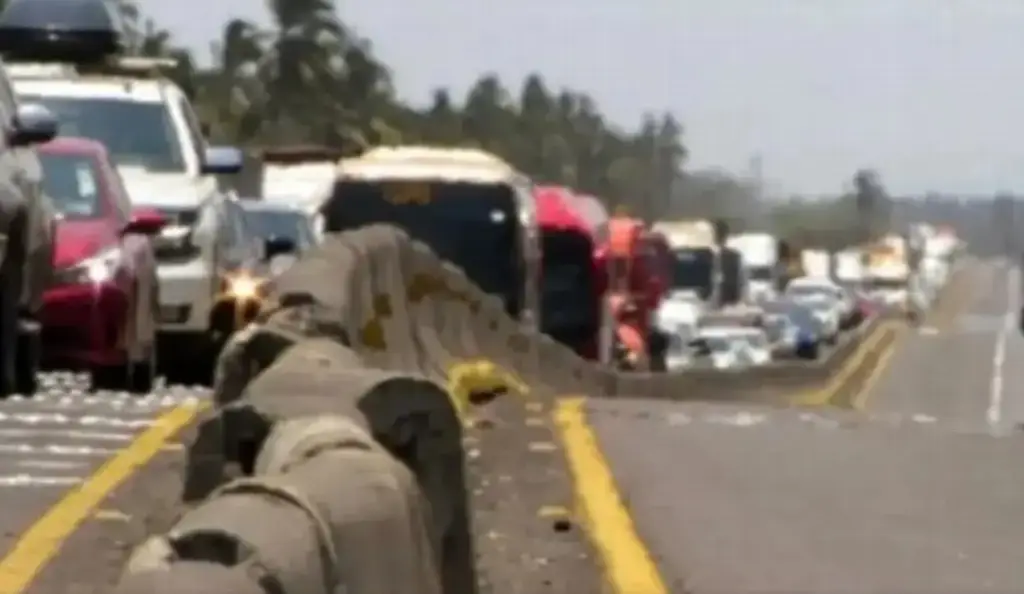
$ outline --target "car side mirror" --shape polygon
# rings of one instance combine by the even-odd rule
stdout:
[[[297,251],[297,245],[292,239],[285,237],[275,236],[266,239],[264,242],[264,257],[265,261],[269,261],[277,256],[293,254]]]
[[[216,146],[205,149],[201,172],[203,175],[215,175],[234,174],[238,173],[242,170],[244,162],[244,157],[242,152],[239,148],[224,146]]]
[[[125,234],[156,235],[167,225],[168,221],[162,214],[155,210],[149,209],[138,209],[133,212],[130,220],[121,231]]]
[[[23,147],[47,142],[51,140],[57,135],[59,128],[56,116],[47,108],[38,104],[27,103],[19,105],[8,136],[9,145],[15,147]]]

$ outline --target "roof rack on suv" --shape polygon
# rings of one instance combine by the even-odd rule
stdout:
[[[42,78],[80,74],[123,76],[137,78],[162,76],[162,71],[175,67],[177,63],[175,59],[125,56],[124,25],[120,16],[106,0],[11,0],[0,14],[0,53],[8,63],[18,64],[21,76]]]
[[[157,79],[166,77],[166,72],[177,67],[178,61],[172,58],[157,58],[130,56],[114,56],[97,62],[78,63],[49,61],[13,60],[8,59],[6,63],[9,74],[13,77],[25,79],[64,79],[81,76],[104,76],[146,79]]]

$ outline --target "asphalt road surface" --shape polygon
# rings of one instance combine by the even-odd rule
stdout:
[[[689,594],[794,593],[840,594],[869,593],[1024,592],[1024,463],[1024,435],[1014,430],[1024,389],[1024,340],[1007,327],[1007,311],[1014,308],[1020,275],[1006,264],[972,263],[963,278],[974,286],[962,312],[943,330],[905,336],[887,370],[873,388],[865,412],[828,410],[792,410],[723,405],[630,401],[589,403],[589,415],[637,528],[670,591]]]
[[[10,551],[19,536],[67,493],[81,484],[104,463],[149,427],[160,414],[175,406],[205,397],[205,390],[180,387],[162,387],[148,395],[140,396],[123,393],[89,393],[87,375],[66,373],[46,373],[42,378],[40,392],[31,398],[17,396],[0,401],[0,510],[0,527],[3,537],[0,541],[0,559]]]
[[[994,431],[1012,431],[1024,417],[1024,340],[1018,327],[1021,286],[1020,270],[1006,261],[975,262],[966,272],[964,280],[969,286],[970,293],[959,315],[938,327],[921,329],[904,337],[898,350],[866,401],[868,411],[906,415],[924,415],[968,429],[988,428]]]

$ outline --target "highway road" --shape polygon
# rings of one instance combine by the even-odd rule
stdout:
[[[583,409],[619,490],[621,507],[613,490],[583,484],[602,499],[594,516],[620,594],[717,594],[772,593],[861,594],[1024,591],[1024,529],[1024,433],[1015,430],[1024,417],[1024,363],[1024,343],[1011,316],[1019,299],[1020,275],[1015,268],[999,262],[971,262],[960,279],[963,306],[932,328],[904,333],[886,367],[863,400],[865,411],[786,409],[748,405],[629,400],[587,401]],[[68,494],[87,484],[92,474],[172,409],[204,400],[204,391],[169,386],[141,399],[123,394],[88,394],[82,376],[49,373],[44,379],[46,389],[35,398],[0,401],[0,506],[9,511],[0,521],[7,558],[0,565],[0,591],[20,592],[60,529],[38,530],[25,546],[25,529]],[[107,501],[94,512],[122,516],[103,524],[106,541],[98,537],[97,523],[88,524],[64,548],[71,561],[50,565],[30,591],[39,593],[98,592],[115,574],[120,551],[143,534],[152,520],[129,505],[137,494]],[[176,496],[177,472],[160,471],[166,480],[146,486],[151,500]],[[602,473],[593,462],[581,468],[590,480]]]
[[[586,403],[587,413],[641,542],[661,575],[665,592],[694,594],[801,592],[846,594],[904,592],[1024,592],[1024,529],[1024,435],[1012,430],[1020,416],[1024,387],[1024,339],[1007,326],[1007,311],[1015,307],[1020,275],[1008,265],[991,262],[971,263],[960,280],[971,285],[961,311],[936,331],[905,335],[865,402],[866,411],[772,409],[750,406],[631,401]],[[642,566],[623,531],[606,552],[630,561],[617,566],[622,576]]]
[[[4,512],[0,517],[0,592],[18,593],[35,574],[38,565],[47,562],[67,532],[88,515],[104,511],[100,500],[126,475],[124,470],[103,465],[120,456],[123,461],[140,435],[152,432],[169,411],[192,408],[208,398],[208,390],[181,386],[163,386],[144,396],[110,392],[90,393],[86,374],[58,373],[43,374],[40,392],[31,398],[16,396],[0,401],[0,507]]]
[[[975,262],[964,274],[969,290],[965,305],[957,315],[937,325],[904,336],[888,367],[865,400],[865,409],[874,414],[922,415],[967,429],[1013,430],[1024,417],[1024,340],[1018,327],[1021,287],[1020,269],[1004,261]]]

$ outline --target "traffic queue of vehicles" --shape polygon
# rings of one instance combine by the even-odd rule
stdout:
[[[375,223],[389,223],[402,228],[462,270],[475,284],[502,300],[507,312],[528,328],[542,331],[588,358],[625,368],[655,371],[707,364],[724,369],[768,364],[780,358],[816,359],[838,342],[841,334],[889,303],[877,295],[877,287],[861,278],[863,288],[846,285],[831,274],[804,274],[782,261],[789,251],[770,235],[729,247],[727,231],[705,220],[647,225],[643,221],[620,214],[610,215],[598,200],[563,187],[535,185],[499,157],[479,150],[421,146],[378,147],[337,164],[334,183],[309,177],[303,182],[310,188],[330,183],[326,199],[302,200],[306,211],[316,212],[327,232],[347,231]],[[769,252],[749,261],[746,250]]]
[[[242,152],[230,147],[208,147],[193,110],[182,90],[162,74],[173,61],[123,57],[118,22],[105,2],[83,0],[17,1],[9,3],[0,17],[0,113],[6,129],[0,197],[0,230],[5,240],[0,276],[0,395],[35,392],[37,372],[43,365],[88,370],[95,388],[147,392],[160,372],[172,381],[197,382],[209,380],[216,351],[230,333],[253,312],[260,285],[268,275],[267,259],[296,248],[284,236],[265,238],[253,224],[237,197],[219,190],[216,176],[236,173],[242,166]]]
[[[704,221],[665,222],[651,226],[623,214],[610,215],[598,199],[565,188],[538,186],[502,159],[481,150],[415,146],[379,147],[337,162],[338,155],[307,148],[265,151],[265,171],[255,201],[221,189],[217,179],[240,173],[246,157],[234,147],[209,147],[195,113],[181,89],[162,74],[173,62],[121,56],[117,23],[105,2],[82,0],[14,0],[0,16],[0,108],[8,119],[4,192],[0,193],[0,231],[6,235],[0,290],[0,393],[31,392],[41,361],[91,370],[96,387],[146,392],[159,372],[172,381],[194,383],[209,380],[215,355],[228,336],[255,312],[266,279],[283,269],[322,235],[379,223],[396,224],[462,270],[480,288],[501,300],[507,312],[529,330],[546,332],[587,358],[632,369],[659,371],[709,359],[716,368],[765,365],[787,349],[811,357],[833,341],[855,311],[853,297],[842,287],[801,281],[779,296],[771,291],[786,250],[764,237],[730,238],[727,227]],[[710,322],[707,309],[757,301],[759,324]]]
[[[960,243],[948,229],[935,234],[928,225],[914,225],[907,236],[887,235],[870,244],[830,254],[819,250],[804,250],[791,256],[797,265],[779,261],[779,255],[789,250],[764,232],[730,239],[727,243],[741,252],[741,278],[726,281],[744,286],[742,304],[713,307],[694,290],[670,293],[658,310],[658,325],[670,338],[669,369],[708,365],[718,368],[740,369],[784,358],[815,359],[840,340],[841,333],[857,327],[862,320],[880,314],[905,315],[913,319],[931,305],[946,282]],[[751,327],[760,335],[756,342],[770,347],[750,346]],[[770,356],[762,356],[761,351],[766,349]],[[704,295],[714,292],[705,288]]]

